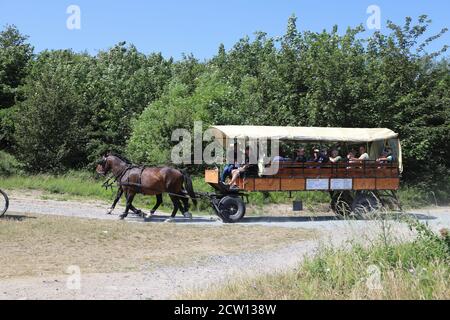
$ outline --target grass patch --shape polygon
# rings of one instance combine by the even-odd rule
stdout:
[[[4,189],[8,189],[12,190],[17,189],[23,189],[40,190],[45,191],[51,194],[64,194],[81,197],[86,197],[96,199],[109,199],[111,196],[111,192],[104,189],[101,185],[103,180],[96,179],[94,175],[90,173],[81,171],[69,171],[68,173],[61,175],[50,175],[46,174],[30,175],[18,175],[2,177],[1,187]]]
[[[448,234],[442,237],[433,233],[425,225],[417,223],[413,225],[418,230],[418,237],[411,243],[387,243],[381,240],[366,247],[356,244],[352,246],[351,250],[326,248],[322,248],[316,256],[306,259],[296,270],[278,274],[262,276],[255,279],[244,280],[229,284],[219,289],[211,291],[193,293],[188,298],[201,299],[355,299],[450,299],[450,239]]]
[[[423,189],[414,187],[404,186],[398,191],[398,195],[400,202],[404,208],[416,208],[435,205],[444,204],[444,205],[449,203],[439,203],[433,191],[427,190],[429,191],[424,191]],[[448,195],[447,199],[450,198]]]
[[[219,227],[152,223],[141,224],[118,221],[81,219],[64,217],[36,215],[16,216],[10,214],[0,220],[0,241],[1,245],[0,262],[0,278],[59,274],[63,274],[69,265],[79,265],[83,273],[98,272],[118,272],[150,270],[155,267],[185,263],[215,255],[227,255],[276,248],[292,242],[312,237],[315,232],[307,230],[250,226],[224,225]]]

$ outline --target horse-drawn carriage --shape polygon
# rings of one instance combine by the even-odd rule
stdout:
[[[330,204],[333,211],[340,216],[344,216],[353,214],[358,215],[372,211],[384,206],[401,208],[396,193],[399,187],[400,175],[402,171],[402,162],[401,147],[398,134],[388,129],[378,128],[344,128],[292,127],[238,126],[212,126],[212,130],[216,139],[225,147],[237,139],[246,139],[254,141],[265,141],[276,140],[282,143],[293,143],[309,145],[324,145],[328,147],[338,145],[343,149],[348,149],[355,145],[364,145],[371,160],[320,163],[316,162],[306,162],[284,161],[278,162],[276,170],[266,170],[270,166],[258,158],[258,173],[244,174],[239,177],[237,181],[238,188],[229,188],[219,179],[219,168],[213,168],[205,170],[205,181],[215,189],[215,193],[209,195],[213,208],[221,219],[226,222],[237,222],[244,216],[246,207],[244,200],[246,192],[283,192],[306,191],[321,191],[330,193]],[[375,160],[386,147],[392,150],[392,160],[384,162]]]
[[[321,191],[330,193],[331,208],[338,216],[357,215],[373,211],[383,206],[401,208],[395,191],[399,188],[400,175],[402,171],[401,145],[397,134],[389,129],[369,128],[272,127],[264,126],[211,126],[211,130],[220,149],[228,149],[232,145],[235,153],[240,145],[252,144],[254,150],[256,171],[242,173],[236,181],[238,187],[232,188],[220,180],[218,166],[205,170],[205,181],[214,188],[214,192],[203,193],[194,191],[190,177],[184,172],[168,167],[153,168],[144,166],[136,166],[122,157],[115,155],[104,156],[98,163],[97,173],[105,175],[111,172],[118,185],[118,192],[113,204],[108,213],[112,211],[124,192],[126,196],[126,208],[120,219],[126,218],[129,210],[139,214],[143,213],[131,204],[136,193],[156,196],[157,201],[147,218],[151,217],[162,202],[162,193],[168,193],[174,205],[172,219],[180,208],[185,217],[191,217],[188,200],[192,199],[195,205],[197,197],[209,200],[216,214],[225,222],[237,222],[244,216],[246,207],[244,199],[248,192],[274,192]],[[363,144],[368,153],[364,161],[323,162],[317,161],[294,161],[286,159],[282,161],[267,161],[267,143],[272,145],[285,144],[303,144],[310,147],[318,145],[349,150],[353,146]],[[375,161],[386,147],[392,150],[391,161]]]

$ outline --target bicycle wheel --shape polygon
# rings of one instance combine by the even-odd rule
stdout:
[[[8,208],[9,204],[9,199],[7,195],[4,191],[0,190],[0,217],[2,217],[4,215]]]

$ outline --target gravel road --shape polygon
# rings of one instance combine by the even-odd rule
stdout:
[[[260,225],[268,227],[279,227],[313,229],[319,231],[316,239],[296,242],[277,250],[250,253],[227,256],[212,256],[208,260],[194,261],[188,265],[176,267],[156,268],[149,265],[142,268],[141,272],[89,274],[81,274],[81,288],[77,290],[69,289],[67,284],[70,279],[68,275],[44,277],[29,277],[0,280],[0,299],[163,299],[179,297],[186,291],[213,287],[240,277],[254,276],[263,273],[270,273],[295,267],[307,255],[312,255],[321,244],[344,246],[351,240],[367,241],[377,235],[382,227],[379,221],[343,221],[325,213],[315,217],[308,216],[284,217],[247,217],[240,224],[251,225]],[[118,208],[114,215],[105,215],[107,204],[97,202],[83,203],[72,201],[39,200],[29,197],[11,196],[10,211],[18,213],[49,214],[83,218],[108,219],[117,219],[122,208]],[[450,208],[434,208],[426,210],[415,210],[409,214],[429,224],[435,230],[450,226]],[[188,223],[221,227],[222,223],[207,216],[200,216],[190,220],[179,217],[174,223]],[[402,223],[391,221],[390,223],[397,234],[406,237],[412,236],[411,231]],[[146,223],[158,223],[164,221],[167,216],[159,215]],[[142,218],[131,215],[124,221],[135,222],[143,222]]]

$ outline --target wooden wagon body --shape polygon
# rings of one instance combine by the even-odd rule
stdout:
[[[280,162],[278,171],[275,175],[249,176],[239,177],[237,184],[240,189],[248,192],[259,191],[296,191],[319,190],[323,191],[344,190],[398,190],[400,181],[400,175],[398,165],[396,162],[381,164],[374,161],[365,161],[362,163],[327,163],[323,164],[312,162],[301,163],[289,162]],[[205,171],[205,182],[212,184],[219,183],[219,169],[209,169]]]
[[[395,151],[395,161],[389,162],[381,162],[373,160],[367,160],[359,162],[344,162],[330,163],[281,161],[276,163],[276,168],[268,173],[263,169],[257,174],[249,175],[244,173],[237,182],[239,189],[238,195],[234,189],[231,193],[219,180],[220,173],[218,168],[209,169],[205,170],[205,181],[211,185],[219,195],[219,201],[223,197],[232,197],[238,203],[238,196],[244,192],[313,191],[317,190],[329,192],[331,197],[331,207],[338,215],[344,215],[357,209],[370,210],[383,204],[383,195],[387,194],[399,206],[395,191],[399,189],[402,167],[400,142],[397,134],[388,129],[318,128],[284,127],[221,126],[212,127],[216,137],[225,146],[237,138],[242,139],[246,137],[250,139],[276,139],[284,141],[310,142],[334,142],[358,144],[363,143],[368,146],[369,152],[373,155],[388,145],[392,146]],[[236,215],[236,221],[240,219],[246,211],[244,203],[242,216]],[[225,219],[232,223],[234,219]],[[227,210],[218,206],[219,210]],[[222,212],[223,217],[228,215]]]

